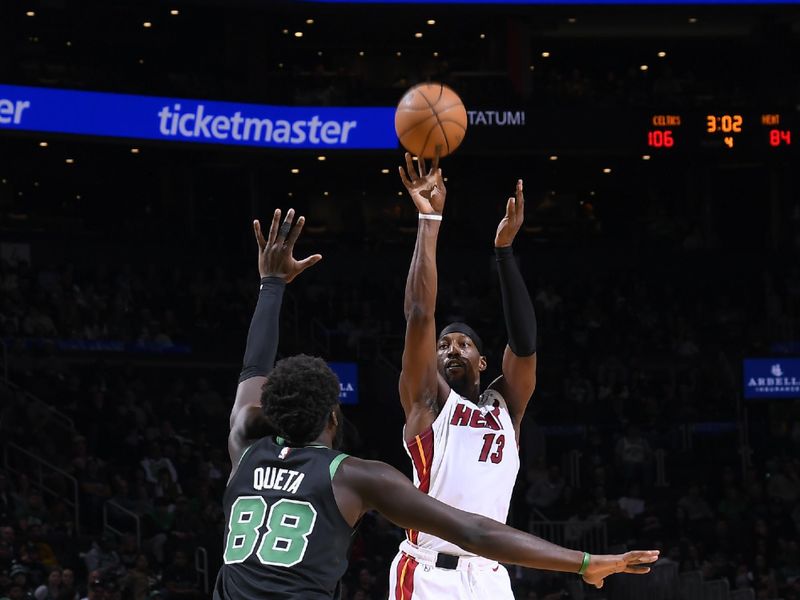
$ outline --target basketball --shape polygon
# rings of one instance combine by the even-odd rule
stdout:
[[[463,103],[458,95],[449,87],[440,83],[424,83],[410,88],[401,99],[395,112],[395,130],[401,144],[412,154],[426,158],[434,157],[437,145],[441,147],[440,156],[444,157],[454,152],[464,139],[467,126],[467,114]]]

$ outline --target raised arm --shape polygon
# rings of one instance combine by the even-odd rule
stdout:
[[[416,243],[408,275],[405,292],[404,311],[407,325],[399,386],[400,396],[406,419],[406,437],[410,438],[418,434],[431,424],[438,412],[442,394],[438,375],[436,353],[435,308],[437,293],[436,247],[446,193],[441,171],[438,167],[438,155],[434,160],[431,170],[427,171],[424,159],[418,159],[418,171],[414,168],[410,153],[405,153],[407,173],[400,167],[400,176],[419,213]]]
[[[268,237],[264,239],[259,221],[254,221],[254,230],[259,249],[258,263],[261,282],[258,300],[248,333],[246,349],[235,400],[230,417],[230,431],[228,441],[229,452],[234,472],[245,448],[255,439],[273,432],[263,416],[261,405],[261,391],[268,374],[273,368],[277,352],[280,310],[285,286],[304,270],[323,258],[318,253],[298,262],[292,256],[294,245],[304,225],[304,217],[300,216],[293,229],[294,209],[289,209],[284,222],[280,226],[281,210],[275,209]]]
[[[584,566],[585,553],[556,545],[540,538],[514,529],[493,520],[448,506],[419,491],[398,471],[385,463],[348,458],[341,465],[334,479],[334,488],[338,502],[341,507],[340,492],[344,489],[348,490],[351,504],[360,504],[360,511],[375,509],[400,527],[424,531],[451,542],[469,552],[494,560],[538,569],[571,573],[579,573]],[[635,551],[620,555],[599,555],[588,557],[588,564],[582,573],[584,581],[602,588],[603,578],[614,573],[645,573],[650,570],[642,564],[654,562],[658,556],[658,551]],[[354,515],[345,514],[345,518],[352,524]]]
[[[516,429],[518,430],[526,408],[535,388],[537,358],[536,349],[537,324],[533,304],[515,259],[512,248],[513,241],[524,221],[523,181],[518,179],[515,196],[508,199],[505,215],[498,226],[495,239],[495,250],[508,342],[504,352],[502,367],[502,377],[492,384],[502,393],[508,404]]]

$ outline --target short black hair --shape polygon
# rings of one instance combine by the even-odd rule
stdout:
[[[280,360],[270,373],[262,390],[261,402],[266,419],[287,442],[296,445],[302,445],[314,441],[324,429],[329,412],[339,403],[340,385],[338,378],[323,359],[301,354]]]

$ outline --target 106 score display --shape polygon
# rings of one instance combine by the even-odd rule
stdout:
[[[791,147],[793,142],[793,124],[787,114],[775,112],[752,114],[725,111],[687,114],[667,112],[649,115],[645,141],[648,150],[662,151],[717,149],[728,151],[743,149],[774,151]]]

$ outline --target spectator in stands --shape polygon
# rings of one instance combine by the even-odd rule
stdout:
[[[62,572],[62,591],[60,600],[79,600],[80,597],[77,591],[76,586],[75,574],[73,570],[65,567]]]
[[[153,441],[148,447],[148,451],[147,455],[140,463],[145,473],[147,481],[154,485],[158,483],[158,474],[162,469],[166,469],[172,481],[177,482],[178,480],[177,473],[174,466],[170,460],[163,456],[161,445]]]
[[[627,427],[624,435],[618,440],[615,450],[618,465],[626,482],[630,483],[635,481],[648,486],[652,477],[652,451],[648,442],[643,436],[637,425],[632,424]]]
[[[637,483],[633,483],[630,487],[627,495],[620,497],[618,501],[619,507],[624,515],[629,519],[634,519],[645,512],[645,502],[642,497],[640,485]]]
[[[122,583],[122,595],[124,600],[146,600],[152,587],[156,583],[156,579],[150,569],[148,559],[145,554],[139,553],[136,558],[134,567],[128,571]]]
[[[61,595],[63,590],[62,573],[62,569],[57,566],[50,569],[46,584],[42,584],[35,590],[34,595],[36,600],[61,600]]]
[[[538,476],[531,483],[526,494],[526,500],[528,504],[538,509],[545,511],[557,503],[561,496],[565,483],[558,466],[553,465],[548,470],[544,477]]]
[[[86,568],[88,572],[98,572],[99,576],[103,579],[110,573],[117,572],[121,566],[121,560],[116,549],[117,545],[116,537],[111,533],[104,533],[99,539],[93,542],[91,547],[84,557]]]
[[[7,476],[4,472],[0,472],[0,526],[10,524],[16,514],[16,506]]]
[[[166,596],[167,600],[182,600],[200,598],[200,592],[197,583],[197,574],[189,564],[186,554],[182,550],[177,550],[174,555],[173,562],[164,570],[163,581],[163,585],[166,591]]]
[[[9,525],[0,527],[0,571],[10,569],[13,563],[18,559],[15,542],[15,529]]]

